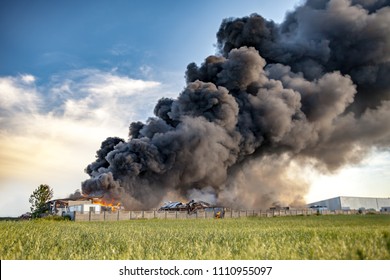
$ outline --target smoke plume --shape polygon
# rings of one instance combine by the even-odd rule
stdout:
[[[296,205],[302,204],[309,184],[299,177],[299,168],[308,164],[324,171],[334,171],[348,164],[359,162],[372,148],[388,148],[390,143],[390,37],[390,1],[380,0],[309,0],[286,15],[284,23],[277,24],[254,13],[248,17],[224,19],[217,33],[218,54],[207,57],[201,65],[189,64],[186,73],[187,86],[176,99],[162,98],[155,106],[154,115],[145,123],[137,122],[130,125],[129,139],[109,138],[102,143],[95,162],[91,163],[86,169],[91,178],[82,183],[82,192],[87,195],[103,195],[106,199],[121,201],[127,209],[157,207],[168,192],[191,200],[191,196],[212,197],[217,203],[229,206],[265,208],[275,204]]]

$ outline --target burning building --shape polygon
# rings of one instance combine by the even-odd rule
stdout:
[[[284,22],[277,24],[256,14],[241,18],[224,19],[217,33],[217,54],[208,56],[200,66],[190,62],[186,71],[186,86],[176,99],[162,98],[155,104],[154,115],[146,123],[134,122],[130,124],[128,140],[110,137],[103,141],[96,155],[96,160],[87,166],[86,171],[90,178],[82,183],[82,192],[87,196],[101,195],[104,201],[122,202],[126,210],[155,208],[170,194],[175,193],[178,197],[191,198],[194,192],[211,196],[219,204],[231,207],[269,207],[276,202],[285,205],[305,205],[304,196],[308,190],[308,183],[300,175],[305,166],[316,168],[320,172],[333,172],[348,164],[360,162],[373,148],[390,148],[390,82],[388,78],[390,71],[390,0],[352,0],[348,1],[322,0],[308,0],[286,15]]]
[[[121,206],[120,203],[115,204],[106,202],[100,198],[94,197],[84,197],[80,196],[82,197],[72,198],[58,199],[52,200],[47,202],[47,208],[49,209],[49,213],[53,215],[69,216],[72,220],[74,216],[74,212],[83,213],[89,213],[87,212],[95,213],[99,213],[104,211],[113,212],[121,210]]]

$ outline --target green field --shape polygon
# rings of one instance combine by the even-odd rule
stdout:
[[[375,259],[390,259],[390,215],[342,215],[338,216],[309,216],[262,218],[187,220],[136,220],[112,222],[81,222],[36,220],[30,221],[0,221],[0,259],[73,260],[91,259],[95,260],[110,259],[136,259],[140,260],[161,259],[167,260],[176,259],[266,259],[275,260],[295,259],[299,260],[308,259]]]

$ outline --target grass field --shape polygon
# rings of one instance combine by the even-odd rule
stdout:
[[[390,215],[342,215],[338,216],[311,216],[260,218],[189,220],[138,220],[111,222],[81,222],[36,220],[32,221],[0,221],[0,259],[72,260],[90,259],[94,260],[111,259],[136,259],[140,260],[161,259],[167,260],[176,259],[268,259],[277,260],[294,259],[298,260],[311,259],[374,259],[390,259]]]

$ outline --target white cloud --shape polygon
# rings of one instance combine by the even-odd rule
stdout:
[[[82,85],[84,90],[88,91],[97,95],[100,97],[129,96],[136,94],[141,91],[154,88],[160,85],[160,83],[152,81],[135,80],[125,76],[120,76],[109,73],[99,71],[95,70],[87,71],[88,76],[83,80]]]
[[[24,76],[10,77],[0,77],[0,107],[3,112],[6,111],[18,110],[19,111],[35,111],[39,101],[35,87],[32,85],[35,79],[32,75],[22,75]]]
[[[30,84],[34,83],[36,79],[35,78],[33,75],[27,74],[23,74],[25,75],[21,75],[21,79],[24,83],[29,84]]]
[[[118,75],[114,72],[106,72],[90,69],[67,72],[61,76],[55,76],[50,84],[37,87],[35,77],[27,74],[14,77],[0,77],[0,193],[0,216],[11,215],[17,215],[29,210],[28,197],[39,184],[46,183],[53,187],[55,196],[65,196],[76,190],[87,176],[84,172],[86,165],[94,160],[95,153],[103,140],[110,136],[118,136],[126,139],[130,121],[143,120],[149,117],[157,100],[162,95],[163,85],[154,81],[135,80],[128,77]],[[19,198],[23,192],[25,200],[20,202],[20,206],[16,208],[4,207],[6,201],[17,194]]]
[[[85,119],[91,119],[103,123],[117,123],[119,126],[121,122],[126,121],[126,126],[129,119],[134,119],[139,116],[139,106],[135,107],[134,104],[146,98],[150,98],[150,95],[157,97],[155,90],[161,86],[160,83],[152,81],[135,80],[127,77],[114,75],[115,74],[89,70],[82,73],[82,79],[76,83],[71,84],[67,83],[64,85],[56,87],[57,93],[67,94],[71,93],[74,96],[84,96],[80,98],[67,99],[63,105],[64,114],[67,118],[71,118],[76,120]],[[60,88],[66,90],[61,93]],[[145,106],[150,106],[150,103]]]

